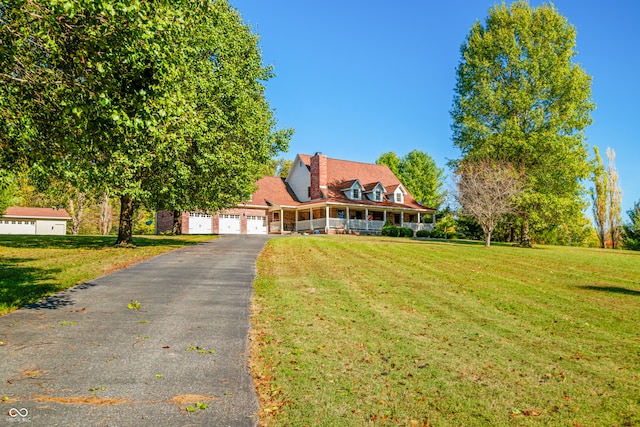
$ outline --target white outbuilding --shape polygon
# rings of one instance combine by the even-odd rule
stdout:
[[[40,208],[18,207],[10,207],[6,211],[0,218],[0,234],[42,235],[66,235],[67,223],[71,218],[65,209]]]

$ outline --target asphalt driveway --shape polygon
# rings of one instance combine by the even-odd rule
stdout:
[[[0,422],[29,422],[33,425],[60,426],[174,426],[197,425],[220,426],[256,426],[258,403],[248,365],[248,340],[250,304],[256,259],[269,236],[226,237],[173,251],[70,289],[34,305],[0,317]]]

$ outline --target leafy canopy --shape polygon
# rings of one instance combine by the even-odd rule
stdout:
[[[376,160],[376,164],[388,166],[392,172],[396,175],[407,189],[417,201],[423,205],[437,209],[443,202],[445,197],[444,184],[444,170],[438,167],[433,158],[424,152],[419,150],[414,150],[399,159],[394,152],[388,152],[383,154]]]
[[[484,25],[478,22],[473,25],[462,47],[452,111],[453,144],[461,150],[461,159],[470,160],[498,159],[514,164],[526,174],[526,187],[516,203],[526,231],[530,223],[533,227],[542,228],[549,222],[569,221],[584,205],[581,181],[590,172],[583,130],[591,123],[590,113],[594,108],[590,90],[591,79],[579,65],[574,63],[576,30],[550,3],[532,9],[526,1],[516,1],[509,6],[497,5],[491,9]],[[529,237],[526,232],[523,239],[526,244]]]
[[[25,157],[32,166],[68,181],[80,190],[97,189],[122,198],[121,227],[128,228],[136,204],[172,209],[218,209],[234,205],[251,193],[261,165],[286,148],[291,130],[276,131],[273,114],[264,96],[264,82],[272,76],[271,68],[263,66],[257,38],[226,0],[190,0],[111,3],[92,0],[69,2],[46,0],[31,2],[12,0],[2,5],[0,32],[0,140],[4,148],[0,164],[10,165]],[[118,241],[130,242],[132,233],[128,230]]]

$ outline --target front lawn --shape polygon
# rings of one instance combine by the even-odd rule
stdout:
[[[187,245],[212,239],[212,236],[136,236],[134,240],[136,248],[122,248],[114,247],[115,237],[111,236],[32,236],[0,235],[0,315],[38,301],[47,296],[94,278],[128,266],[162,253]]]
[[[479,244],[347,236],[305,236],[270,240],[259,261],[252,320],[252,367],[260,397],[262,423],[272,426],[524,426],[532,425],[575,426],[640,426],[640,253],[582,248],[550,247],[524,249],[501,245],[485,248]]]

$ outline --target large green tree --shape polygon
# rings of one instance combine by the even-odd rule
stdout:
[[[452,111],[453,144],[461,150],[461,159],[472,161],[487,159],[499,159],[515,165],[528,177],[525,188],[516,202],[522,226],[522,245],[530,245],[530,229],[543,229],[550,223],[558,224],[567,221],[584,206],[584,189],[579,181],[589,175],[584,130],[591,122],[590,112],[595,108],[591,98],[591,79],[581,67],[574,62],[576,30],[550,3],[532,9],[526,1],[517,1],[509,5],[497,5],[490,10],[485,23],[475,22],[462,46]]]
[[[438,209],[443,202],[445,197],[444,182],[444,170],[438,167],[435,161],[431,156],[424,152],[419,150],[414,150],[400,158],[393,152],[388,152],[381,155],[376,161],[377,164],[388,166],[398,177],[415,199],[422,205]]]
[[[7,165],[23,156],[35,167],[56,175],[82,190],[93,188],[120,198],[121,211],[118,243],[131,243],[134,211],[138,204],[159,208],[215,210],[233,205],[249,195],[259,174],[260,166],[286,147],[290,131],[276,131],[272,112],[264,96],[264,82],[272,76],[271,69],[262,64],[257,38],[225,0],[190,0],[113,3],[94,0],[80,0],[73,2],[12,0],[2,6],[0,26],[0,90],[1,142],[6,149],[0,161]]]

